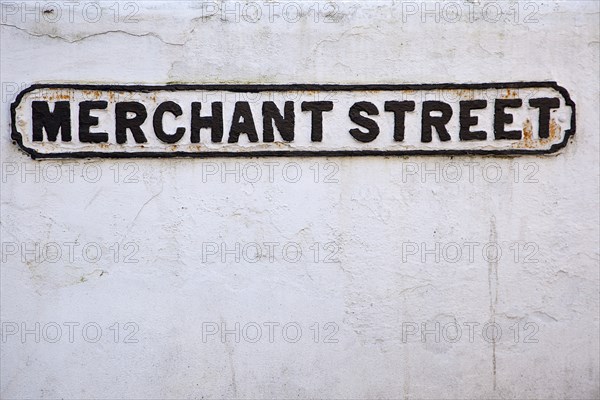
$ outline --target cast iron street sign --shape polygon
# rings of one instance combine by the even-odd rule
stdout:
[[[192,85],[136,86],[51,84],[31,86],[20,93],[12,106],[12,139],[33,158],[136,157],[332,156],[437,154],[454,155],[466,154],[509,155],[554,153],[564,146],[575,132],[575,105],[566,90],[553,82],[527,82],[523,83],[401,85]]]

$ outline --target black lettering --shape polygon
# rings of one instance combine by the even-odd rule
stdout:
[[[469,128],[478,124],[478,117],[471,115],[471,110],[476,110],[485,109],[487,106],[487,100],[473,100],[471,101],[459,101],[460,109],[459,122],[460,124],[459,137],[461,141],[478,140],[486,140],[487,136],[487,132],[483,131],[471,131]]]
[[[201,106],[202,106],[200,102],[192,102],[191,133],[191,143],[200,143],[200,130],[205,128],[211,130],[211,141],[214,143],[218,143],[222,141],[223,135],[223,109],[222,102],[214,102],[211,104],[212,116],[200,117]]]
[[[259,139],[256,130],[252,113],[248,102],[236,102],[232,119],[232,124],[230,129],[228,143],[237,143],[239,139],[240,134],[243,133],[247,134],[250,142],[258,142]],[[243,117],[243,121],[239,120]]]
[[[322,140],[323,129],[322,125],[323,119],[322,113],[333,110],[333,102],[329,101],[316,101],[314,102],[302,102],[301,107],[302,111],[311,111],[311,141],[316,142],[321,142]]]
[[[164,113],[168,112],[177,117],[181,116],[183,112],[180,106],[176,103],[172,101],[166,101],[159,105],[153,115],[153,125],[155,134],[158,139],[165,143],[172,144],[178,142],[183,136],[185,132],[185,127],[178,127],[174,134],[168,134],[164,131],[163,124],[163,119]]]
[[[147,112],[145,106],[138,102],[117,102],[115,108],[115,128],[116,140],[119,145],[127,142],[127,129],[130,129],[136,143],[146,143],[147,140],[141,128],[141,126],[147,118]],[[127,113],[133,113],[136,115],[132,118],[127,118]]]
[[[550,110],[555,109],[560,107],[560,100],[557,98],[538,98],[534,99],[529,99],[529,105],[535,108],[539,108],[539,117],[538,121],[539,125],[538,134],[539,138],[548,138],[549,134]]]
[[[411,101],[386,101],[384,105],[385,111],[394,113],[394,141],[398,141],[400,142],[404,140],[405,130],[405,118],[406,112],[411,112],[415,110],[415,102]]]
[[[43,141],[43,129],[45,129],[49,141],[55,142],[57,138],[59,130],[61,131],[61,138],[63,142],[71,142],[71,126],[70,103],[67,101],[61,101],[55,102],[54,111],[50,112],[48,103],[44,101],[32,101],[33,133],[33,141]]]
[[[83,143],[99,143],[108,142],[108,132],[90,132],[90,127],[98,125],[98,118],[90,115],[90,110],[95,109],[106,109],[108,104],[106,101],[84,101],[79,103],[79,140]]]
[[[522,106],[522,99],[496,99],[495,103],[494,124],[494,133],[496,141],[505,139],[512,140],[518,140],[522,138],[522,130],[505,131],[505,125],[513,123],[514,118],[512,114],[505,114],[505,108],[518,108]]]
[[[447,130],[446,125],[451,119],[453,112],[451,107],[449,104],[439,101],[424,101],[422,109],[422,124],[421,141],[427,143],[432,141],[432,127],[435,127],[441,141],[449,141],[451,138]],[[430,114],[434,111],[441,112],[443,115],[435,117]]]
[[[268,101],[264,102],[262,107],[263,119],[263,142],[274,142],[274,135],[273,120],[281,136],[284,140],[290,142],[294,140],[295,118],[293,101],[286,101],[284,107],[284,116],[282,116],[278,108],[274,102]]]
[[[369,131],[365,132],[357,128],[350,129],[349,132],[356,140],[365,143],[373,141],[378,135],[380,133],[380,129],[376,121],[370,118],[364,117],[359,113],[364,112],[368,115],[380,115],[376,105],[370,102],[362,101],[352,105],[349,111],[349,116],[352,121],[362,127],[366,128]]]

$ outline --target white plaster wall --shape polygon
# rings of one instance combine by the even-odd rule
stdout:
[[[153,2],[103,3],[101,20],[92,23],[95,7],[83,18],[84,2],[74,6],[72,23],[67,3],[57,2],[62,17],[54,24],[19,3],[3,2],[1,37],[1,231],[3,248],[1,274],[1,397],[9,398],[599,398],[599,389],[598,32],[599,4],[595,1],[494,3],[482,19],[487,2],[455,3],[466,15],[473,6],[475,19],[449,22],[451,9],[422,19],[422,7],[435,8],[434,2],[298,2],[282,16],[283,3],[255,3],[262,12],[260,18],[244,3],[227,2],[226,20],[213,11],[217,3]],[[409,83],[535,81],[554,80],[568,89],[577,106],[577,135],[566,148],[554,156],[503,158],[464,157],[232,159],[32,161],[11,142],[9,108],[19,88],[42,82],[145,84],[184,83]],[[454,332],[408,335],[410,329],[442,327],[454,322],[463,328],[462,337],[453,344]],[[54,262],[35,259],[29,250],[44,247],[57,242],[63,256]],[[274,258],[262,257],[255,263],[249,243],[276,243]],[[213,244],[248,249],[237,262],[234,255],[202,253]],[[502,329],[502,337],[489,342],[481,335],[483,325],[491,321]],[[292,243],[303,250],[298,263],[282,255],[283,246]],[[240,337],[205,334],[216,326],[233,330],[240,323]],[[497,261],[480,253],[487,242],[503,249]],[[280,328],[288,322],[301,327],[303,335],[293,344],[294,330],[283,336]],[[495,5],[510,14],[491,22]],[[263,336],[254,344],[253,324],[261,325]],[[464,252],[457,260],[448,252],[459,246]],[[272,344],[268,336],[268,323],[276,323]],[[91,259],[97,247],[103,252],[99,262]],[[133,11],[135,22],[125,23],[122,19]],[[294,22],[297,7],[307,13]],[[93,344],[96,325],[103,333]],[[423,252],[437,247],[441,256]],[[333,263],[323,260],[334,249]],[[465,249],[476,245],[472,259]],[[314,243],[321,249],[315,262]],[[255,181],[256,166],[263,175]],[[63,330],[56,341],[56,325]],[[471,340],[467,327],[475,327]]]

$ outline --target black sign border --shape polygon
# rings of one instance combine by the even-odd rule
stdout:
[[[542,81],[540,82],[511,82],[472,84],[443,83],[439,84],[358,84],[350,85],[328,84],[283,84],[279,85],[249,84],[188,84],[142,85],[80,84],[34,84],[20,92],[11,106],[11,138],[24,151],[34,159],[43,158],[177,158],[285,157],[322,157],[361,156],[398,156],[421,155],[428,156],[437,155],[448,156],[471,155],[511,156],[522,155],[538,155],[554,153],[566,146],[569,140],[576,132],[576,107],[567,90],[553,81]],[[571,128],[566,131],[562,142],[554,144],[548,149],[458,150],[325,150],[321,151],[291,150],[192,153],[179,151],[169,152],[107,152],[95,151],[50,153],[40,153],[24,145],[22,135],[16,128],[16,109],[26,93],[43,88],[49,89],[106,90],[126,92],[179,91],[204,90],[255,93],[267,91],[365,91],[437,90],[446,89],[519,89],[536,88],[552,88],[558,91],[564,98],[567,106],[572,107]]]

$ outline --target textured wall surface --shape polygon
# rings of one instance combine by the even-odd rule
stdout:
[[[82,3],[1,2],[1,236],[1,398],[517,398],[599,398],[599,81],[599,3],[595,1],[503,2],[161,2]],[[510,81],[555,81],[568,89],[577,106],[577,133],[566,148],[553,156],[493,157],[425,157],[186,159],[33,161],[10,141],[10,104],[20,90],[34,83],[113,83],[117,84],[214,83],[471,83]]]

